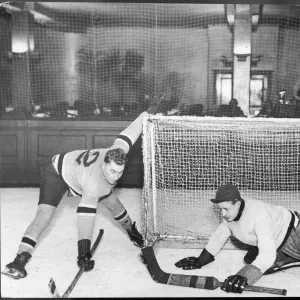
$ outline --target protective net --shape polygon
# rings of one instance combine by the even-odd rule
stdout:
[[[196,115],[225,115],[217,108],[228,104],[232,96],[233,76],[233,53],[232,49],[233,31],[229,22],[232,18],[231,8],[226,4],[134,3],[110,2],[89,3],[77,2],[71,3],[10,1],[0,5],[0,49],[1,55],[0,76],[1,116],[38,117],[135,117],[148,106],[151,99],[163,92],[166,97],[160,111],[165,114]],[[277,102],[279,92],[283,91],[285,98],[300,102],[300,53],[299,48],[300,38],[299,23],[300,7],[296,5],[275,5],[265,4],[248,6],[249,16],[253,23],[251,42],[250,114],[254,115],[270,100],[273,104]],[[295,109],[282,109],[276,116],[295,117]]]
[[[243,198],[252,199],[257,199],[299,211],[300,207],[300,175],[299,171],[300,159],[300,122],[296,119],[264,119],[258,118],[246,119],[242,118],[230,119],[232,118],[152,116],[144,119],[143,144],[144,163],[143,218],[143,230],[148,242],[152,243],[158,240],[174,241],[181,245],[197,243],[198,246],[205,242],[221,221],[220,210],[209,200],[214,198],[216,191],[221,185],[229,183],[236,185],[239,189]]]

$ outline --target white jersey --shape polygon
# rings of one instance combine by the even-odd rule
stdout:
[[[223,219],[222,223],[217,228],[215,232],[211,236],[208,243],[205,248],[209,252],[214,256],[219,252],[231,234],[240,241],[246,244],[258,247],[259,251],[258,255],[252,264],[264,272],[275,262],[276,256],[276,251],[283,241],[286,235],[292,216],[290,211],[283,207],[270,204],[259,200],[245,199],[245,207],[239,220],[230,222]]]
[[[53,160],[53,163],[56,170],[59,173],[70,188],[71,193],[74,195],[82,195],[83,191],[87,191],[91,190],[100,197],[104,196],[109,194],[114,185],[109,184],[103,175],[101,166],[103,165],[105,153],[109,150],[107,149],[94,149],[90,150],[77,150],[63,154],[56,155]]]

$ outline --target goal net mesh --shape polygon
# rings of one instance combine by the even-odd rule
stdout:
[[[252,199],[257,199],[296,210],[300,210],[300,176],[299,172],[300,156],[300,128],[298,119],[274,119],[214,118],[152,116],[144,119],[143,140],[144,168],[144,185],[142,207],[143,230],[148,242],[154,243],[157,239],[175,241],[186,244],[205,241],[216,228],[221,220],[220,209],[209,200],[215,197],[216,190],[222,185],[229,183],[236,185],[239,189],[243,198]]]
[[[228,27],[227,4],[158,3],[92,2],[81,2],[67,3],[38,1],[34,2],[14,1],[0,3],[0,116],[9,118],[15,116],[26,118],[81,117],[88,118],[135,117],[145,110],[152,98],[164,92],[166,100],[161,108],[161,113],[170,114],[177,110],[183,115],[210,115],[214,113],[215,106],[228,104],[232,95],[233,73],[233,31]],[[268,99],[275,103],[278,97],[278,92],[284,89],[287,101],[296,96],[300,87],[299,49],[300,39],[300,6],[292,4],[273,5],[263,4],[261,8],[260,16],[256,30],[251,31],[251,84],[250,109],[253,113],[260,110]],[[249,15],[254,13],[255,5],[251,5]]]

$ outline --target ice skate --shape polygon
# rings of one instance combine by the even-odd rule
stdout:
[[[25,266],[28,261],[31,257],[31,255],[27,252],[22,252],[21,254],[17,254],[17,255],[13,262],[12,262],[7,265],[6,266],[4,271],[2,272],[1,273],[14,279],[18,279],[23,278],[27,276],[27,273],[25,269]]]

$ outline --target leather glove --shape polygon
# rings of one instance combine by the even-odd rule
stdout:
[[[84,267],[84,271],[89,271],[93,269],[95,264],[94,260],[89,260],[91,259],[91,255],[90,251],[91,241],[88,239],[83,239],[78,241],[78,252],[77,263],[80,269],[83,265]]]
[[[175,263],[175,266],[179,268],[182,268],[183,270],[198,269],[202,268],[203,264],[199,262],[199,257],[189,257],[182,259]]]
[[[142,236],[138,231],[135,224],[137,223],[135,222],[134,221],[131,230],[127,230],[128,235],[130,239],[134,244],[136,246],[140,248],[144,247],[144,240]]]
[[[198,269],[202,268],[205,265],[213,261],[214,261],[214,257],[204,248],[199,257],[188,257],[178,261],[178,262],[175,263],[175,266],[179,268],[182,268],[183,270]]]
[[[227,292],[228,293],[230,292],[235,293],[239,293],[241,294],[244,290],[244,289],[247,284],[247,278],[240,275],[233,275],[231,276],[230,276],[225,280],[221,289]]]

